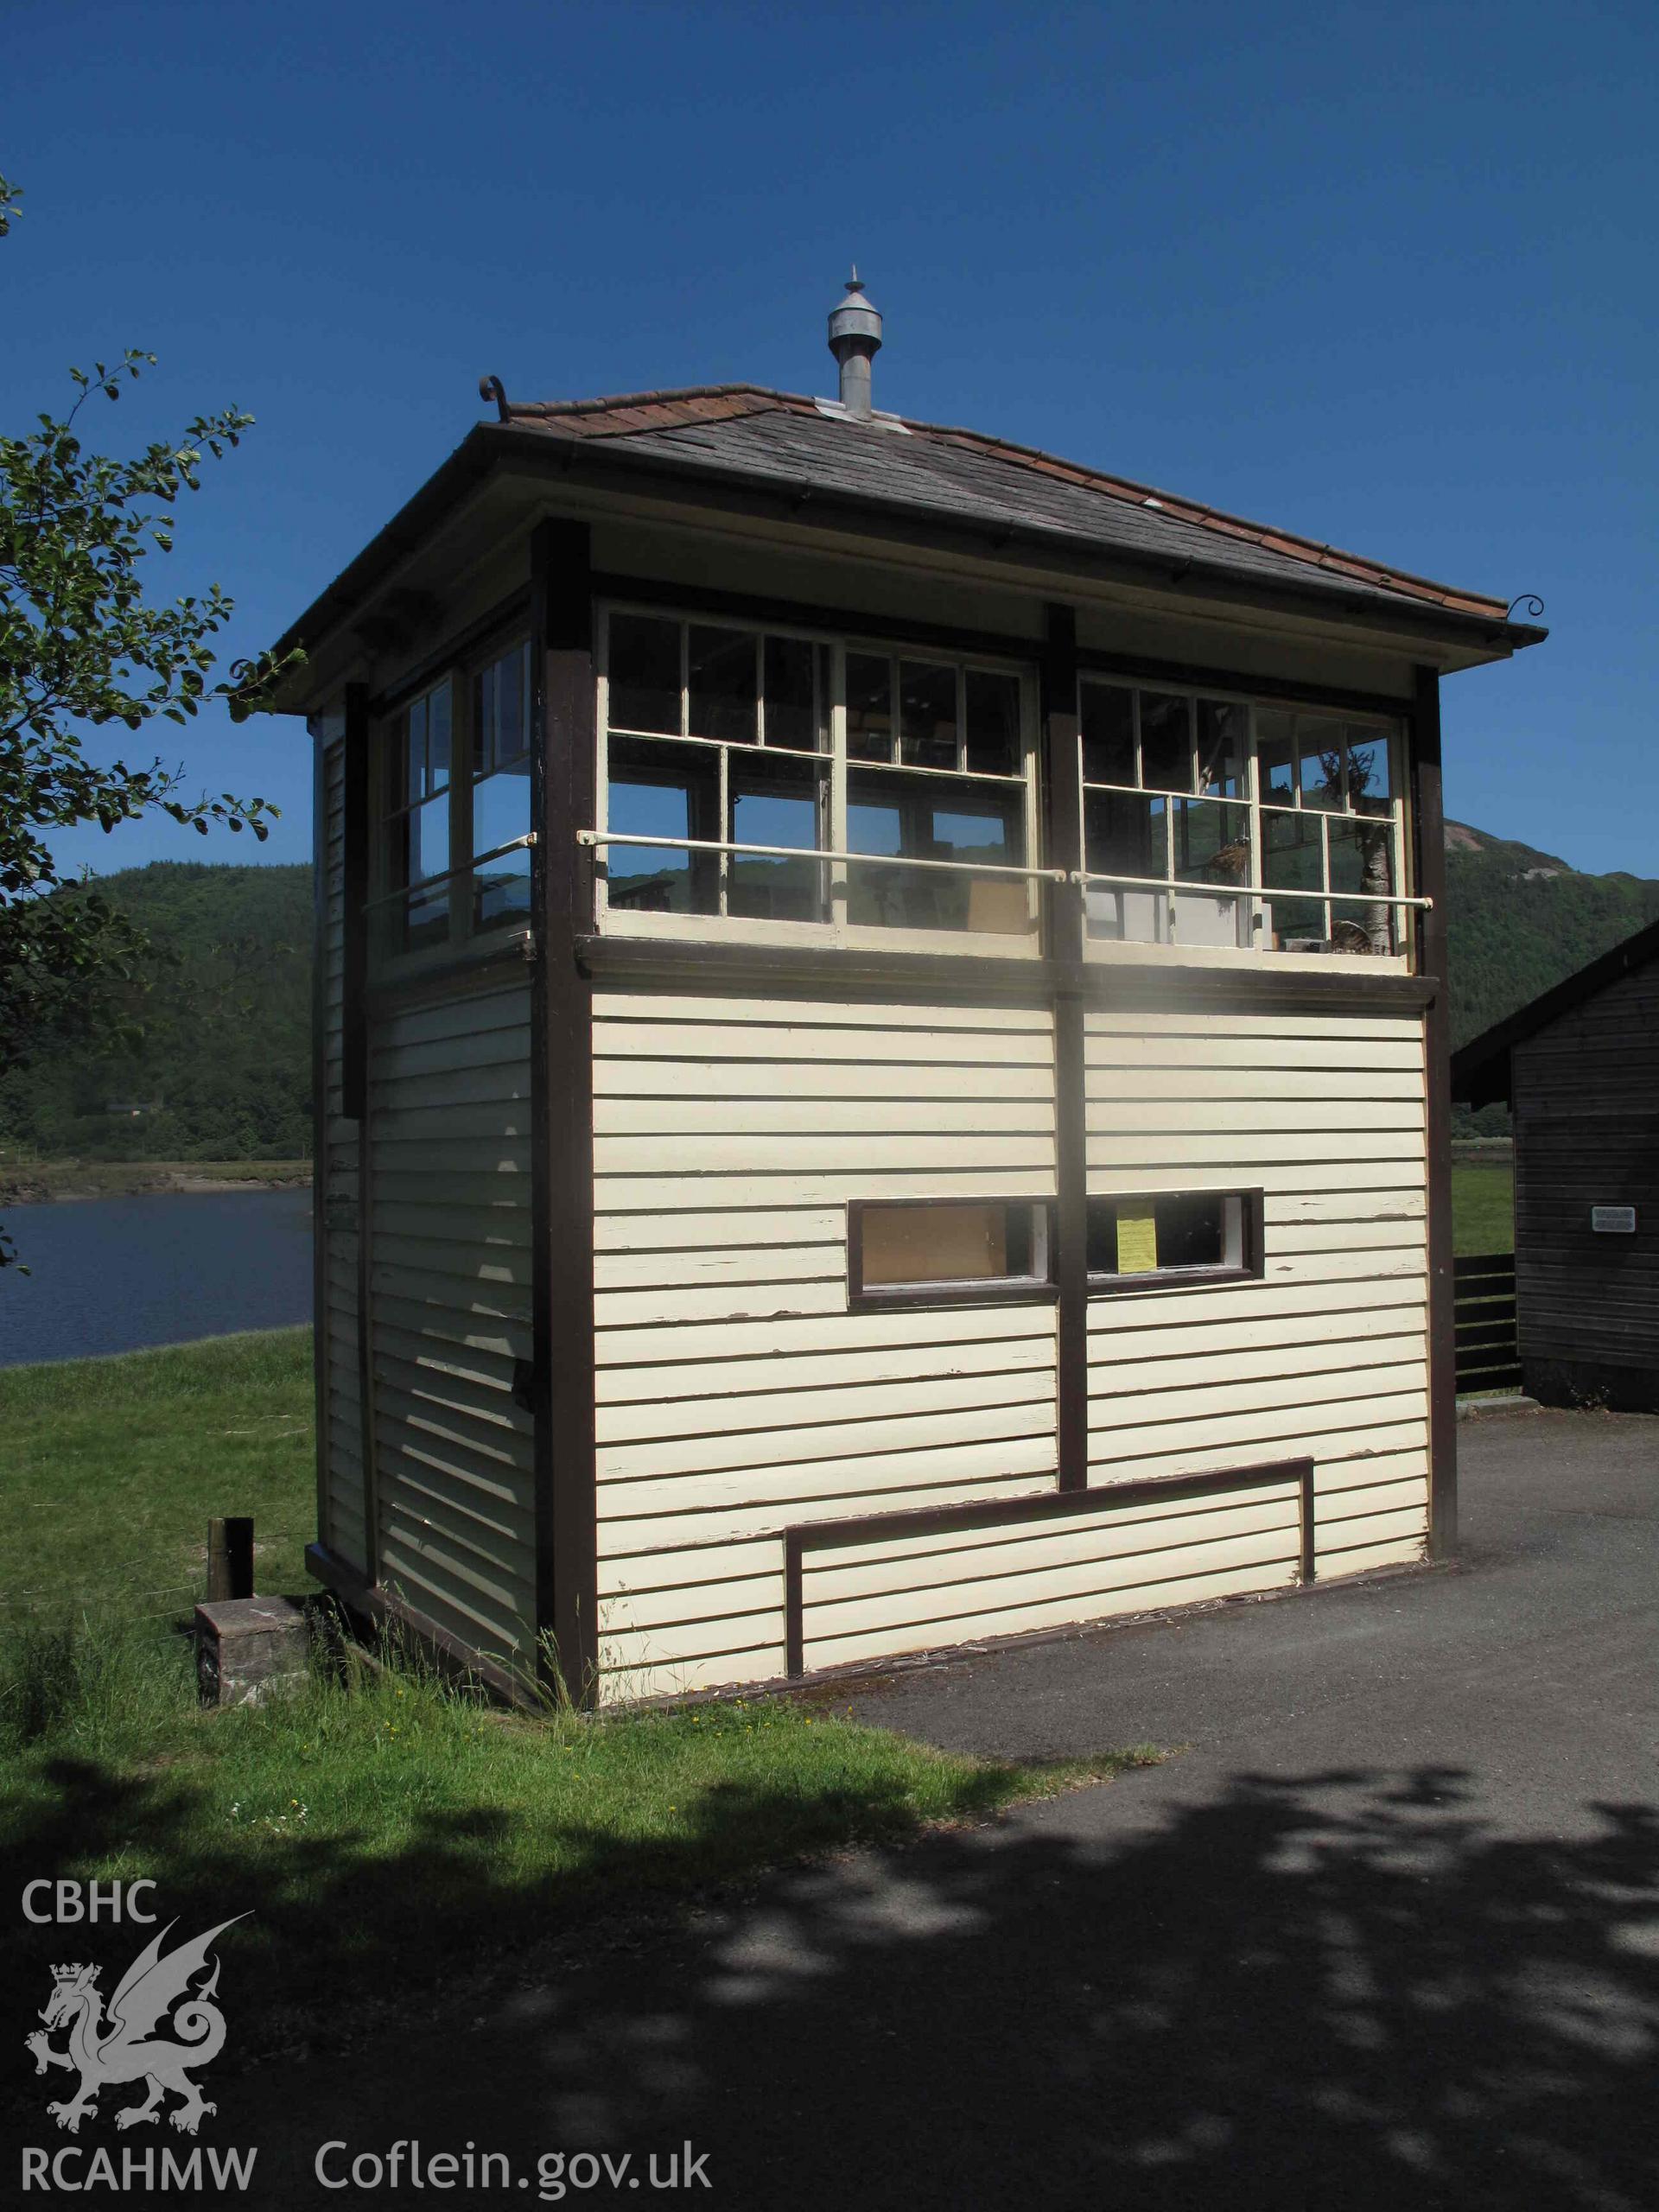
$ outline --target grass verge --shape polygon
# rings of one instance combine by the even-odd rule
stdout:
[[[73,1626],[12,1628],[0,1653],[0,1758],[9,1775],[0,1808],[0,1876],[16,1890],[41,1874],[86,1880],[155,1878],[156,1908],[186,1933],[246,1913],[234,1937],[238,1986],[260,1993],[243,2054],[351,2040],[363,2023],[357,1999],[340,2019],[339,1992],[391,1992],[397,2011],[575,1927],[596,1904],[639,1907],[850,1844],[899,1842],[940,1823],[977,1818],[1157,1759],[1151,1748],[1030,1765],[960,1757],[787,1700],[754,1700],[608,1717],[507,1714],[428,1675],[321,1655],[303,1686],[259,1707],[204,1712],[194,1705],[188,1643],[135,1624],[87,1619]],[[18,1928],[9,1942],[8,1979],[33,1987],[64,1948],[60,1929]]]
[[[953,1756],[817,1706],[763,1699],[598,1718],[506,1713],[426,1673],[323,1651],[298,1689],[261,1707],[207,1712],[197,1706],[186,1621],[201,1586],[205,1520],[215,1511],[255,1514],[262,1589],[302,1589],[302,1548],[313,1523],[309,1332],[302,1331],[229,1338],[160,1351],[0,1371],[0,1881],[156,1879],[156,1908],[185,1936],[235,1916],[236,1986],[250,1994],[237,2026],[238,2063],[271,2050],[351,2041],[376,1990],[398,2012],[580,1925],[595,1904],[631,1910],[854,1843],[896,1843],[942,1822],[973,1819],[1156,1758],[1149,1749],[1028,1765]],[[14,1921],[0,1935],[10,1978],[34,1988],[65,1954],[65,1932]],[[80,1954],[118,1961],[107,1929],[87,1933]]]
[[[301,1329],[245,1334],[118,1357],[0,1370],[0,1620],[31,1616],[61,1620],[90,1605],[103,1616],[180,1616],[203,1593],[206,1522],[213,1515],[251,1514],[256,1522],[257,1586],[271,1592],[304,1588],[303,1547],[315,1528],[311,1331]]]
[[[1485,1255],[1511,1252],[1515,1245],[1513,1169],[1510,1165],[1452,1165],[1452,1186],[1455,1252],[1460,1255]]]

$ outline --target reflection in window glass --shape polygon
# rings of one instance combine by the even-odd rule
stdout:
[[[480,931],[524,922],[531,913],[529,850],[521,849],[502,854],[474,872],[474,928]]]
[[[1388,816],[1392,797],[1389,747],[1386,734],[1369,725],[1349,725],[1346,732],[1350,804],[1357,813]]]
[[[693,736],[752,745],[757,739],[757,675],[759,641],[754,634],[693,623],[688,626],[688,732]]]
[[[527,646],[521,644],[480,671],[474,678],[474,773],[483,777],[527,753],[529,744],[529,658]]]
[[[1135,755],[1133,694],[1129,690],[1085,683],[1080,696],[1084,778],[1086,782],[1133,785],[1137,782]]]
[[[1193,789],[1190,702],[1184,697],[1142,691],[1140,695],[1141,781],[1146,789],[1187,792]]]
[[[850,759],[890,763],[893,759],[893,723],[891,697],[891,664],[886,658],[849,652],[846,657],[847,750]]]
[[[810,760],[753,762],[734,760],[730,768],[728,842],[745,844],[792,847],[810,852],[825,842],[822,833],[827,800],[823,769]],[[823,862],[736,853],[730,857],[727,903],[728,913],[777,919],[817,921],[823,917],[824,872]]]
[[[956,786],[945,790],[929,780],[866,771],[849,774],[847,836],[850,852],[900,855],[931,860],[982,861],[1003,867],[1025,865],[1022,793]],[[1020,879],[855,865],[848,870],[849,919],[879,925],[1024,932],[1031,926],[1029,892]]]
[[[957,670],[947,664],[901,661],[899,668],[901,759],[906,766],[951,771],[957,767]]]
[[[429,794],[427,752],[428,702],[423,696],[408,707],[404,717],[404,767],[400,800],[395,794],[393,804],[417,804]]]
[[[410,950],[442,943],[449,935],[449,887],[445,881],[421,892],[415,887],[448,875],[452,865],[449,785],[451,758],[451,687],[448,678],[403,709],[387,756],[387,844],[391,887],[409,887],[411,894],[395,912],[396,949]]]
[[[940,1201],[863,1207],[855,1215],[858,1235],[857,1274],[865,1291],[941,1284],[1046,1283],[1050,1278],[1046,1210],[1039,1205]]]
[[[473,797],[472,856],[483,863],[473,872],[473,927],[482,931],[522,920],[529,914],[530,862],[527,849],[503,853],[499,849],[526,836],[530,829],[529,657],[527,645],[521,644],[476,674],[473,683],[474,785]]]
[[[1295,804],[1294,740],[1292,716],[1279,710],[1259,709],[1255,716],[1259,794],[1262,804],[1288,807]]]
[[[614,612],[608,623],[608,676],[609,721],[611,728],[678,734],[681,728],[681,682],[680,632],[678,622]]]
[[[1263,885],[1269,893],[1323,892],[1323,863],[1319,819],[1294,814],[1269,814],[1262,817]],[[1267,901],[1274,941],[1280,949],[1324,949],[1325,910],[1322,899],[1274,895]]]
[[[716,912],[718,908],[718,857],[675,846],[675,839],[720,840],[719,754],[702,747],[613,737],[609,748],[609,828],[621,834],[662,839],[662,844],[645,847],[618,845],[607,848],[606,873],[609,906],[639,912]]]
[[[1202,700],[1198,702],[1198,791],[1216,797],[1230,798],[1244,796],[1246,760],[1249,719],[1245,707],[1234,703]]]
[[[515,839],[526,836],[530,827],[530,772],[527,757],[479,782],[474,792],[473,832],[475,855],[490,854]]]
[[[408,864],[406,880],[411,885],[449,872],[449,807],[447,794],[414,809],[409,817]]]
[[[1012,776],[1020,772],[1020,681],[1011,674],[969,670],[964,677],[965,706],[966,766],[973,772]]]
[[[1341,723],[1327,717],[1300,715],[1296,719],[1302,804],[1305,807],[1327,810],[1340,810],[1343,804],[1343,732]]]
[[[423,892],[415,888],[427,880],[446,876],[449,868],[449,800],[447,792],[411,809],[402,822],[403,835],[401,880],[411,888],[405,912],[404,945],[409,950],[444,941],[449,931],[449,889],[447,881]]]
[[[767,746],[801,751],[819,751],[828,738],[822,728],[816,695],[814,646],[807,640],[767,636],[764,647],[764,735]]]
[[[1385,902],[1393,888],[1392,839],[1389,825],[1370,819],[1334,820],[1329,826],[1330,887],[1332,891],[1357,894],[1333,904],[1332,939],[1338,951],[1389,953],[1394,950],[1393,909]]]
[[[1084,791],[1085,866],[1091,874],[1162,879],[1168,873],[1167,802],[1164,798],[1115,792]],[[1141,943],[1162,942],[1167,935],[1167,894],[1142,884],[1122,886],[1089,885],[1084,899],[1090,935]]]
[[[1208,803],[1196,799],[1173,799],[1174,874],[1185,881],[1248,885],[1250,875],[1250,810],[1244,804]],[[1232,899],[1229,904],[1236,907],[1245,902]]]
[[[452,695],[450,683],[446,680],[428,695],[427,741],[428,772],[427,791],[433,791],[447,787],[451,778]]]

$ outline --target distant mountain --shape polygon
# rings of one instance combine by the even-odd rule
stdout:
[[[1454,1045],[1463,1043],[1659,917],[1659,880],[1619,873],[1600,875],[1581,873],[1561,859],[1517,842],[1497,839],[1460,823],[1448,822],[1446,830],[1452,1014]]]
[[[0,1147],[50,1158],[113,1160],[297,1158],[310,1149],[310,1014],[311,874],[308,867],[238,867],[160,862],[101,879],[100,888],[148,931],[157,951],[128,1009],[138,1041],[56,1052],[36,1067],[0,1080]],[[1659,916],[1659,880],[1584,874],[1554,855],[1452,822],[1446,834],[1453,1037],[1460,1044]],[[1483,1130],[1507,1126],[1503,1109],[1490,1109],[1459,1127]]]
[[[161,862],[100,878],[99,891],[133,918],[151,939],[155,954],[123,1009],[127,1036],[99,1047],[60,1049],[0,1081],[0,1147],[48,1158],[108,1160],[296,1159],[310,1150],[312,879],[308,866],[235,866]]]

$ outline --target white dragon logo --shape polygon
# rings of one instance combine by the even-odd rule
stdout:
[[[48,2106],[60,2126],[77,2133],[81,2118],[97,2114],[95,2099],[102,2088],[144,2081],[147,2100],[117,2112],[118,2129],[156,2120],[169,2089],[184,2101],[169,2114],[174,2127],[194,2136],[203,2115],[216,2111],[186,2071],[207,2063],[219,2053],[226,2037],[226,2020],[214,2002],[219,1969],[216,1961],[208,1981],[193,1994],[190,1980],[205,1968],[214,1940],[245,1913],[163,1955],[161,1948],[175,1922],[168,1923],[133,1961],[111,1999],[106,2021],[97,1967],[73,1964],[54,1967],[53,1996],[39,2016],[44,2026],[25,2038],[41,2075],[51,2066],[80,2071],[80,2086],[74,2098]],[[48,2034],[67,2024],[67,2052],[51,2048]],[[158,2038],[150,2033],[163,2018],[182,2041]]]

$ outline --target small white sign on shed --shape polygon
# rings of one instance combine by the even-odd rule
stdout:
[[[1637,1227],[1636,1211],[1633,1206],[1616,1205],[1592,1205],[1591,1225],[1593,1232],[1604,1234],[1634,1234]]]

